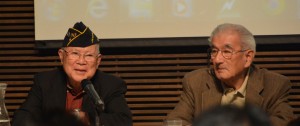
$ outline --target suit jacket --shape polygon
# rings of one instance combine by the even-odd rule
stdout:
[[[40,73],[34,76],[34,84],[32,87],[26,100],[19,109],[15,112],[14,117],[12,123],[15,126],[31,125],[33,122],[42,121],[44,116],[48,115],[54,111],[65,111],[66,104],[67,78],[65,73],[62,68],[54,70]],[[124,96],[126,92],[127,88],[124,81],[119,78],[104,73],[98,70],[95,74],[91,81],[93,84],[96,91],[103,100],[105,105],[105,109],[100,114],[101,123],[107,126],[128,126],[132,125],[132,116],[129,107],[128,107]],[[82,111],[87,112],[91,125],[95,125],[95,116],[96,114],[95,107],[91,100],[89,96],[85,94],[83,97],[82,107]]]
[[[271,121],[274,125],[281,126],[285,126],[290,120],[294,118],[293,110],[288,103],[288,99],[289,91],[291,84],[287,77],[278,74],[264,69],[260,69],[252,65],[250,68],[250,72],[247,84],[246,91],[246,97],[245,99],[247,104],[251,104],[260,108],[266,112],[270,117]],[[221,100],[223,92],[220,80],[217,79],[211,71],[213,71],[207,68],[205,69],[199,69],[186,74],[183,80],[183,91],[179,102],[171,113],[168,114],[168,119],[179,119],[183,120],[184,125],[188,125],[192,123],[194,118],[204,111],[216,106],[221,105]]]

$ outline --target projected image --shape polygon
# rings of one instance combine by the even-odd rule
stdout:
[[[90,0],[88,3],[87,9],[91,17],[98,19],[103,18],[108,14],[108,4],[107,0]]]
[[[265,4],[262,5],[265,5],[265,13],[267,13],[269,15],[273,16],[282,14],[285,11],[286,5],[285,1],[287,0],[265,0]]]
[[[192,13],[192,5],[191,0],[173,0],[172,9],[173,15],[179,17],[191,17]]]
[[[46,9],[42,12],[44,12],[45,19],[46,18],[53,21],[57,21],[62,20],[62,19],[65,15],[65,8],[66,4],[64,0],[43,0],[42,3],[44,9]]]
[[[129,13],[130,17],[135,18],[152,18],[153,14],[153,0],[132,0],[128,1],[129,3]]]
[[[217,2],[220,8],[219,9],[218,16],[217,14],[217,19],[230,18],[237,18],[241,16],[240,12],[241,12],[239,8],[238,2],[241,2],[238,0],[217,0]]]

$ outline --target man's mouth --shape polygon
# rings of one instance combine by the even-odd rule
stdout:
[[[76,72],[82,74],[86,73],[88,71],[81,69],[75,69]]]
[[[219,67],[215,69],[219,72],[226,70],[226,68],[219,68]]]

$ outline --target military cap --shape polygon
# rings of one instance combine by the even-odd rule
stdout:
[[[100,43],[98,39],[94,33],[86,26],[81,22],[77,22],[73,27],[74,28],[69,28],[69,29],[64,39],[63,43],[63,47],[86,47],[91,45]]]

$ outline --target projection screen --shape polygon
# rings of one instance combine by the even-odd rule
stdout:
[[[244,25],[255,35],[287,35],[300,33],[300,0],[34,0],[35,10],[35,40],[62,40],[69,28],[74,26],[75,22],[82,21],[93,30],[98,37],[103,39],[126,38],[149,38],[182,37],[196,37],[209,36],[213,28],[222,23],[236,23]]]

